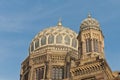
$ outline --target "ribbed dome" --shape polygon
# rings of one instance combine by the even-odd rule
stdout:
[[[51,45],[54,46],[55,44],[55,46],[59,45],[67,47],[70,47],[76,50],[77,50],[77,38],[76,40],[77,34],[75,32],[68,28],[63,27],[61,22],[58,22],[58,25],[53,27],[48,28],[38,33],[32,41],[30,47],[30,52],[31,52],[37,49],[42,47]]]
[[[90,14],[89,14],[87,18],[82,21],[80,28],[82,30],[91,29],[92,28],[93,29],[100,30],[100,26],[98,21],[96,19],[92,18]]]

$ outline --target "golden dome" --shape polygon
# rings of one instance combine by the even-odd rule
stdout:
[[[62,22],[60,20],[57,25],[57,26],[52,27],[45,29],[37,34],[33,40],[32,41],[30,45],[30,52],[31,52],[37,49],[42,47],[49,46],[49,45],[54,47],[55,46],[60,46],[69,47],[74,49],[77,50],[78,43],[76,38],[77,36],[76,32],[75,32],[68,28],[64,28],[66,27],[62,26]]]
[[[100,26],[99,23],[96,19],[92,18],[90,14],[88,14],[88,17],[82,21],[80,28],[81,30],[92,29],[100,30]]]

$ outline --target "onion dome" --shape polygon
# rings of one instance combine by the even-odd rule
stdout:
[[[92,18],[90,14],[88,14],[88,17],[82,21],[80,28],[82,32],[82,30],[90,29],[93,29],[100,30],[100,26],[98,21],[96,19]]]
[[[67,28],[62,25],[62,21],[60,20],[57,25],[57,26],[50,27],[46,29],[45,29],[37,34],[34,38],[33,40],[32,38],[32,41],[30,45],[30,52],[32,52],[37,49],[47,46],[52,46],[53,47],[60,46],[69,47],[74,49],[77,50],[78,43],[76,38],[77,36],[76,32],[72,31],[71,29]]]

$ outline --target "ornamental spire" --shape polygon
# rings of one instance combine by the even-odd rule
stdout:
[[[88,18],[91,18],[91,15],[89,11],[88,16]]]
[[[62,27],[62,21],[60,17],[57,25],[58,27]]]

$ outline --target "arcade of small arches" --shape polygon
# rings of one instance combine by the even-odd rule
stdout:
[[[39,47],[41,47],[47,45],[58,45],[56,44],[60,45],[64,45],[69,46],[75,48],[77,48],[77,39],[75,38],[71,38],[70,36],[66,35],[64,36],[61,34],[55,36],[51,34],[47,36],[42,36],[41,38],[37,39],[31,43],[30,50],[31,52],[38,48]]]

